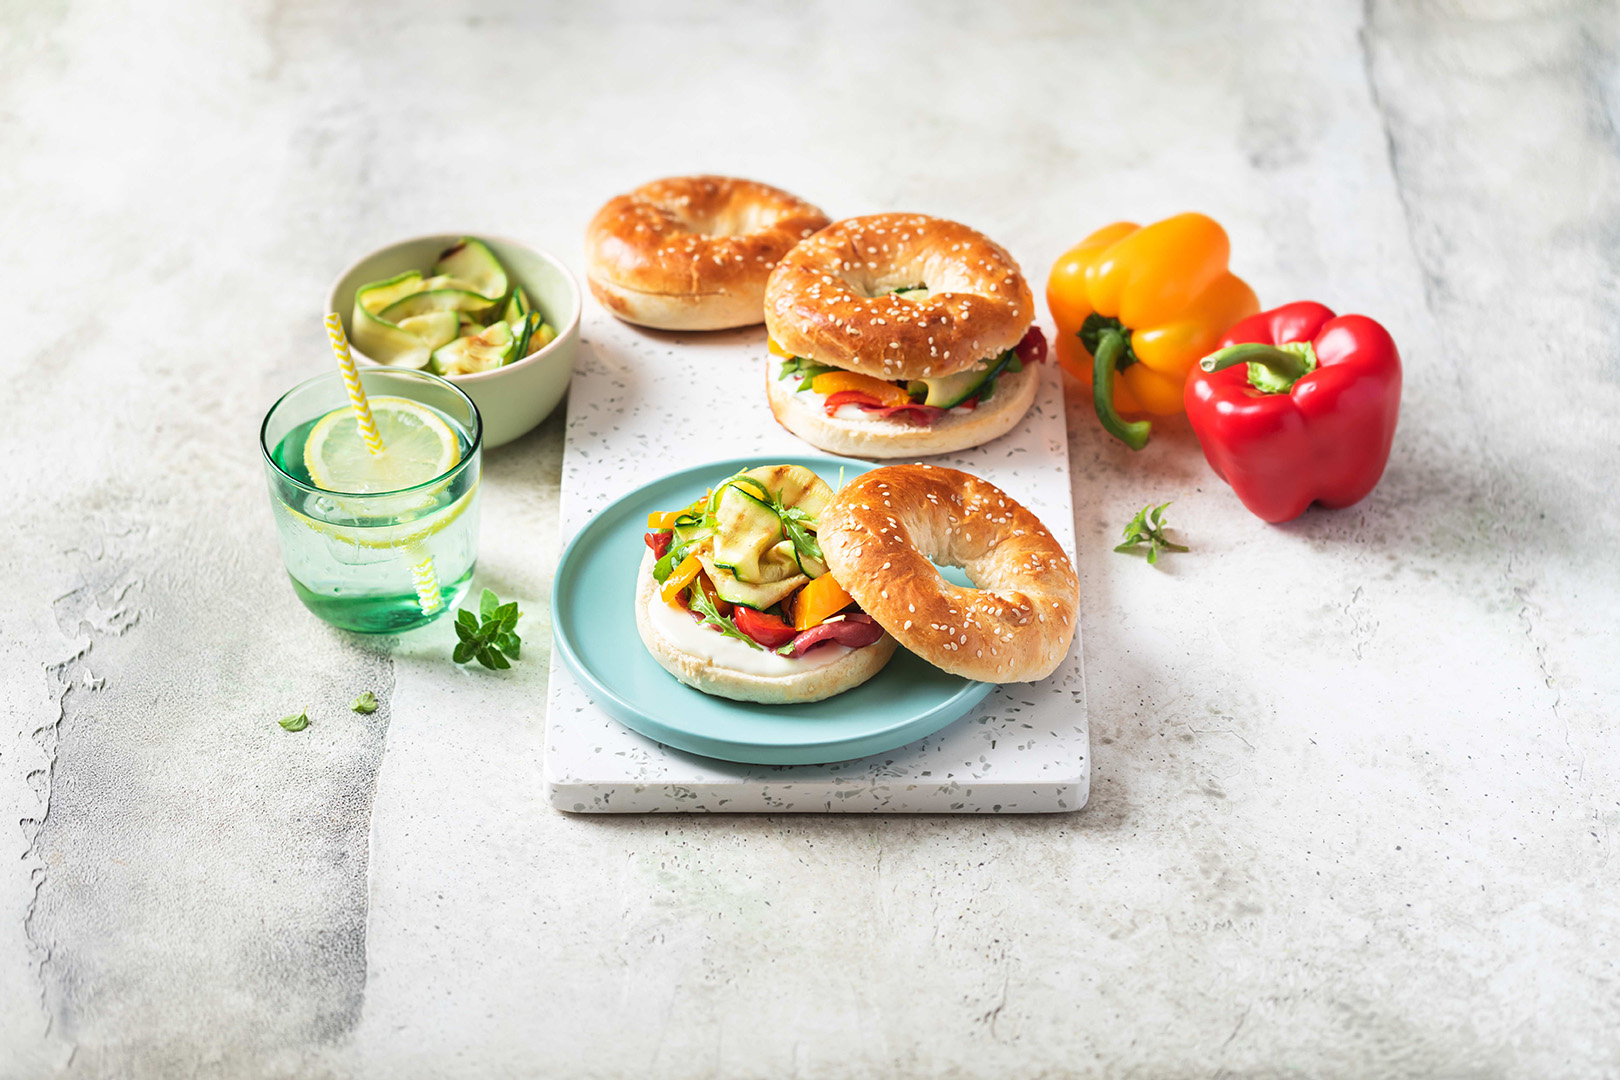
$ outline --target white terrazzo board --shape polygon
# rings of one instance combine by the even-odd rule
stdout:
[[[1090,774],[1089,734],[1079,634],[1066,659],[1047,680],[995,688],[979,709],[932,736],[886,753],[826,766],[749,766],[701,758],[657,743],[628,729],[594,704],[554,650],[551,667],[544,768],[548,798],[558,810],[587,813],[726,812],[1040,813],[1076,811],[1087,802]],[[625,493],[663,474],[715,460],[758,454],[763,464],[774,456],[818,452],[777,425],[765,401],[765,331],[676,335],[635,329],[590,312],[570,394],[559,513],[562,547],[598,511]],[[1068,552],[1075,548],[1063,394],[1056,366],[1047,365],[1036,401],[1018,429],[984,447],[925,460],[984,476],[1036,512]]]

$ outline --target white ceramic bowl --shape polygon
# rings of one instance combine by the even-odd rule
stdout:
[[[472,235],[489,245],[512,279],[524,288],[533,304],[559,333],[555,339],[530,356],[491,371],[447,377],[476,403],[483,421],[486,450],[514,440],[540,423],[557,405],[568,387],[578,346],[582,305],[579,284],[563,263],[550,254],[507,239],[480,233],[426,235],[388,245],[354,262],[337,277],[328,291],[325,310],[338,312],[352,341],[350,322],[355,292],[362,286],[415,268],[426,274],[442,251]],[[355,347],[353,354],[360,363],[376,364]]]

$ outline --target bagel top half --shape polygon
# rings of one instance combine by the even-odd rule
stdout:
[[[994,683],[1033,681],[1050,675],[1066,655],[1076,632],[1079,600],[1077,575],[1067,554],[1036,515],[985,480],[957,470],[918,464],[881,467],[860,475],[843,486],[822,516],[818,538],[831,572],[858,604],[905,647],[926,661],[959,676]],[[944,579],[934,564],[961,567],[975,587],[965,589]]]
[[[587,278],[593,295],[615,315],[639,324],[668,329],[715,329],[757,324],[762,320],[764,287],[771,271],[792,247],[828,223],[828,217],[814,205],[782,189],[750,180],[706,175],[658,179],[608,201],[591,220],[586,233]]]
[[[999,244],[961,223],[915,214],[886,213],[837,221],[792,248],[772,271],[766,288],[764,317],[771,337],[785,352],[822,364],[891,381],[951,376],[1015,347],[1035,319],[1033,295],[1016,262]],[[926,286],[927,298],[911,301],[894,295],[895,290]]]

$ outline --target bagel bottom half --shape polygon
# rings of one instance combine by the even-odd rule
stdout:
[[[998,376],[992,398],[968,412],[950,411],[930,425],[918,425],[902,419],[847,419],[826,415],[821,395],[797,391],[798,380],[778,378],[782,362],[773,357],[766,366],[768,399],[775,418],[784,428],[817,448],[841,455],[874,458],[915,457],[956,452],[989,442],[1014,429],[1032,405],[1040,382],[1038,365],[1028,364],[1019,371]]]
[[[887,633],[874,644],[850,650],[834,661],[783,675],[761,675],[723,667],[709,658],[688,651],[661,633],[648,617],[649,603],[654,601],[658,587],[652,575],[653,561],[650,551],[645,554],[638,575],[636,594],[636,623],[642,641],[655,660],[682,683],[709,694],[739,700],[770,704],[783,704],[820,701],[866,682],[886,665],[896,649],[895,639]]]

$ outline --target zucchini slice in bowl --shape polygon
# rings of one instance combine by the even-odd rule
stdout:
[[[476,292],[454,289],[438,289],[411,293],[383,309],[378,317],[387,322],[397,323],[405,318],[436,312],[465,312],[476,318],[494,306],[494,302]]]
[[[464,237],[460,242],[442,253],[433,267],[433,275],[447,277],[466,284],[470,289],[492,304],[498,303],[506,298],[509,291],[508,275],[500,262],[483,241]]]
[[[508,324],[497,322],[479,334],[457,337],[432,352],[428,367],[431,373],[441,375],[467,374],[496,369],[509,361],[517,343]]]

